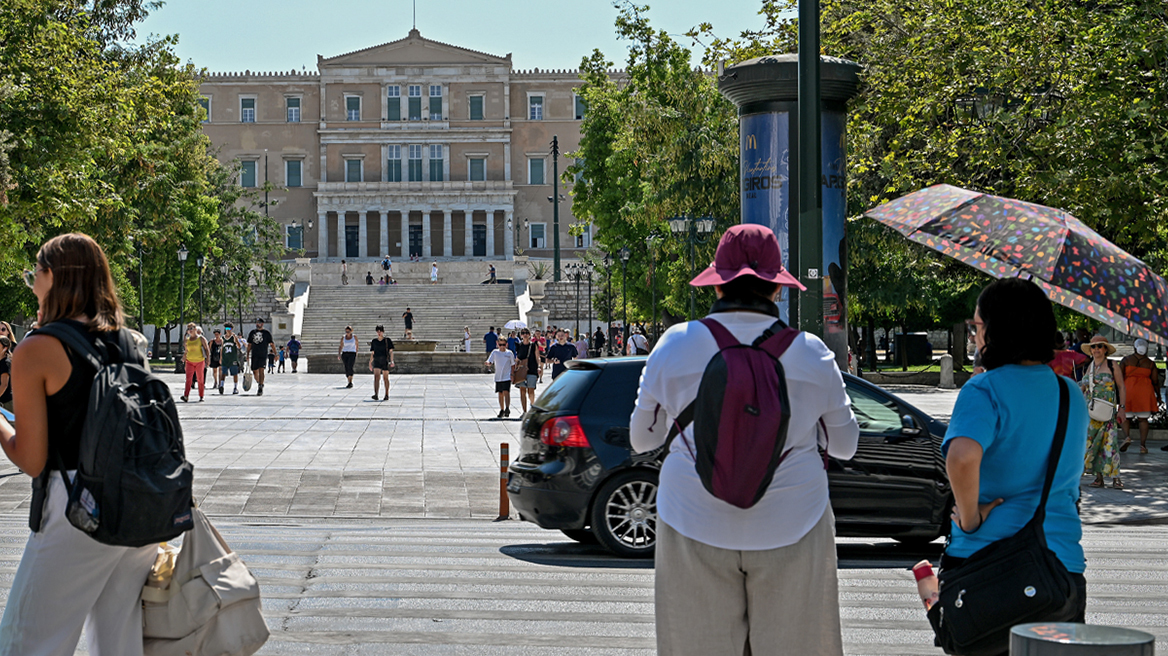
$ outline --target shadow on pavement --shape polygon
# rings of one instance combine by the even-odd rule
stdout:
[[[616,556],[596,545],[587,545],[569,541],[563,542],[508,545],[500,548],[500,553],[515,559],[534,564],[564,567],[593,568],[652,569],[654,561],[648,558],[642,559],[627,559]]]

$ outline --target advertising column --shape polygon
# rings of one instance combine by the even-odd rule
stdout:
[[[790,268],[789,254],[790,232],[789,228],[790,202],[789,157],[790,112],[767,112],[740,117],[741,187],[741,222],[764,225],[772,229],[777,236],[783,255],[783,267]],[[787,288],[783,289],[777,302],[782,320],[789,323]]]

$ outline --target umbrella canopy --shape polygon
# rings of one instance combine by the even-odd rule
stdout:
[[[1035,280],[1053,301],[1108,324],[1128,334],[1168,344],[1168,283],[1139,259],[1122,250],[1071,215],[1059,209],[958,188],[948,185],[935,185],[871,209],[864,214],[891,227],[911,239],[995,277],[1023,277]]]
[[[527,323],[517,319],[508,321],[504,326],[505,329],[520,329],[527,328]]]

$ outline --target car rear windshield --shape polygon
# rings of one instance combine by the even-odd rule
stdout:
[[[537,399],[535,404],[539,409],[551,412],[565,411],[572,412],[578,411],[580,404],[597,378],[601,373],[599,369],[589,368],[587,369],[570,369],[564,372],[547,387]]]

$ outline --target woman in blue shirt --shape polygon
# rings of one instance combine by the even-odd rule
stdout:
[[[1056,323],[1050,302],[1035,283],[1015,278],[994,281],[980,295],[974,317],[975,337],[987,373],[971,378],[960,391],[942,448],[955,501],[950,539],[941,562],[942,569],[955,567],[983,547],[1016,533],[1032,518],[1041,496],[1058,413],[1060,377],[1044,364],[1052,360]],[[1080,543],[1082,532],[1077,506],[1088,422],[1087,406],[1081,395],[1071,394],[1065,442],[1048,500],[1044,525],[1047,543],[1078,583],[1080,608],[1077,621],[1083,622],[1086,602],[1085,561]],[[1064,378],[1062,384],[1075,384]]]

